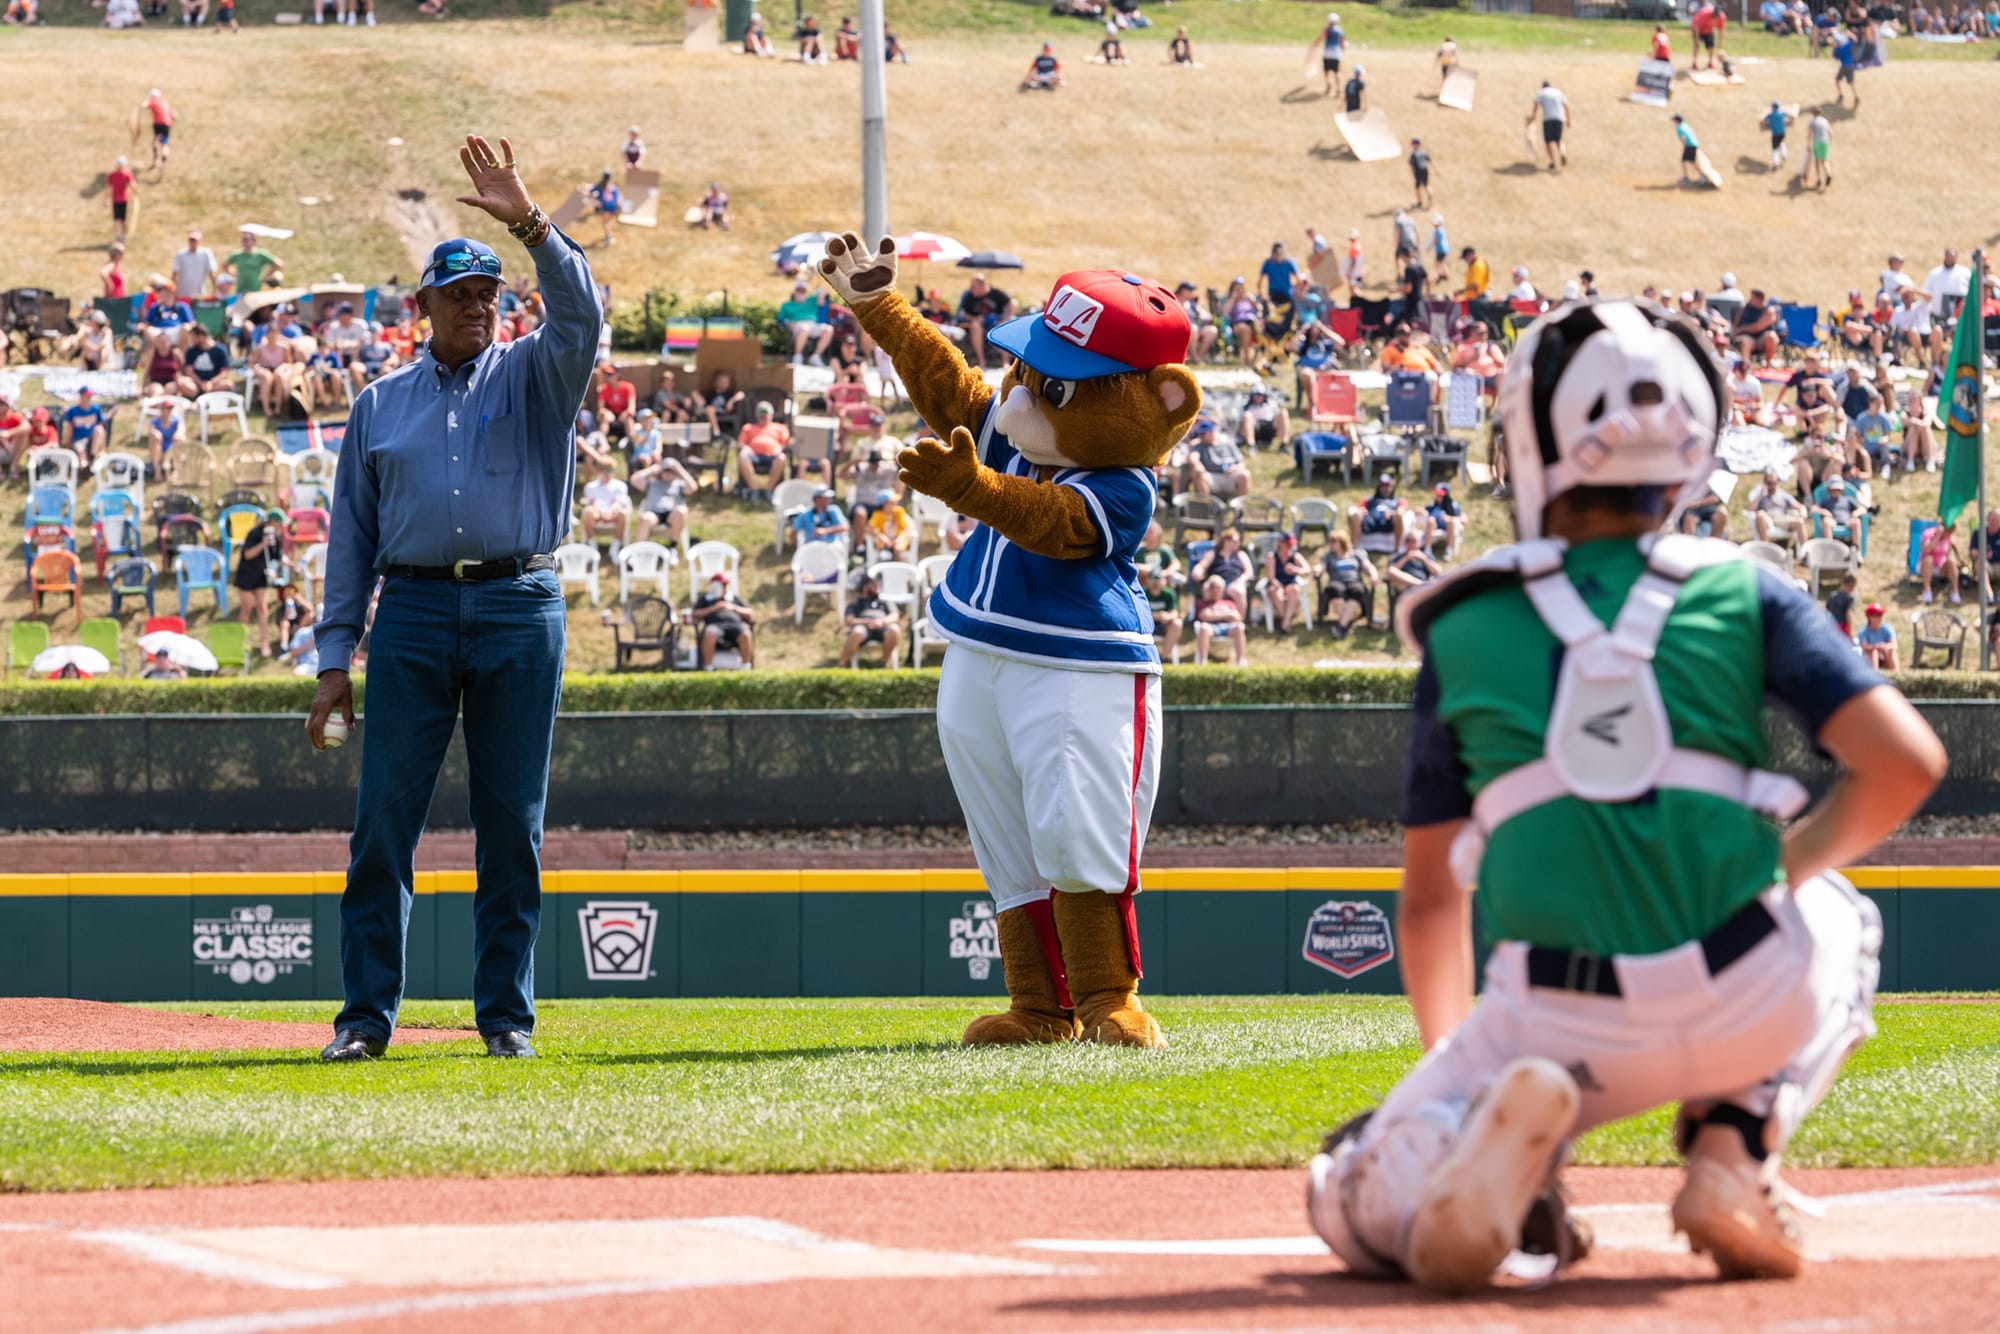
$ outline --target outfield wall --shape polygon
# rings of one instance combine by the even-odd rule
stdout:
[[[975,870],[563,871],[547,873],[535,988],[541,997],[1001,995],[1002,987],[990,901]],[[343,873],[327,873],[0,876],[0,995],[68,996],[96,1000],[339,999],[339,902]],[[1155,994],[1396,993],[1395,868],[1187,868],[1151,871],[1137,903],[1148,991]],[[1849,876],[1881,907],[1886,925],[1882,986],[1889,991],[2000,990],[2000,867],[1857,867]],[[408,948],[410,997],[462,997],[468,992],[472,958],[471,871],[419,872]]]

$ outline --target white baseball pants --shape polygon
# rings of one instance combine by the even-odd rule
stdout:
[[[1159,779],[1160,679],[1159,675],[1072,670],[1016,661],[954,641],[942,668],[936,716],[944,759],[964,813],[977,863],[1000,912],[1045,898],[1050,891],[1122,893],[1139,888],[1139,865]]]
[[[1353,1233],[1375,1256],[1398,1257],[1428,1171],[1445,1153],[1470,1104],[1505,1066],[1520,1057],[1541,1056],[1567,1068],[1581,1090],[1579,1116],[1569,1135],[1673,1101],[1695,1114],[1725,1102],[1766,1121],[1766,1147],[1775,1154],[1829,1087],[1849,1053],[1875,1031],[1871,1015],[1883,932],[1877,908],[1836,874],[1805,881],[1796,891],[1776,886],[1762,896],[1777,928],[1718,976],[1710,976],[1698,943],[1653,955],[1614,958],[1622,996],[1608,997],[1528,985],[1526,945],[1502,942],[1488,959],[1484,994],[1466,1022],[1395,1087],[1360,1135],[1336,1150],[1335,1174]]]

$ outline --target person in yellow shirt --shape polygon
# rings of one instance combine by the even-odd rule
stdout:
[[[899,561],[908,561],[914,533],[914,528],[905,509],[893,499],[887,497],[874,510],[868,521],[869,537],[876,558]]]
[[[1478,255],[1474,247],[1465,246],[1460,256],[1466,267],[1465,283],[1458,296],[1462,300],[1470,301],[1484,299],[1490,283],[1490,269],[1486,261]]]

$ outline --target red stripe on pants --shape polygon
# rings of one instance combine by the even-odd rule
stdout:
[[[1147,676],[1139,675],[1134,677],[1134,698],[1133,715],[1134,737],[1134,763],[1131,786],[1131,813],[1128,852],[1128,872],[1125,889],[1128,894],[1139,887],[1140,839],[1137,805],[1137,792],[1143,770],[1146,727]]]

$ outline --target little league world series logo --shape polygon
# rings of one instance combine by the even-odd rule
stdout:
[[[651,977],[650,961],[656,934],[657,910],[642,901],[588,901],[579,911],[587,978],[593,981],[642,981]]]
[[[310,968],[313,957],[313,922],[310,917],[288,918],[276,916],[270,904],[231,907],[227,917],[194,919],[192,947],[194,962],[237,985],[268,984],[299,969]]]
[[[1345,979],[1352,979],[1394,958],[1394,948],[1390,922],[1381,908],[1368,901],[1327,901],[1315,909],[1307,926],[1303,947],[1304,959]]]
[[[949,952],[952,959],[965,959],[971,980],[986,980],[990,977],[993,963],[1000,958],[997,919],[992,902],[987,899],[963,901],[961,913],[949,920]]]

